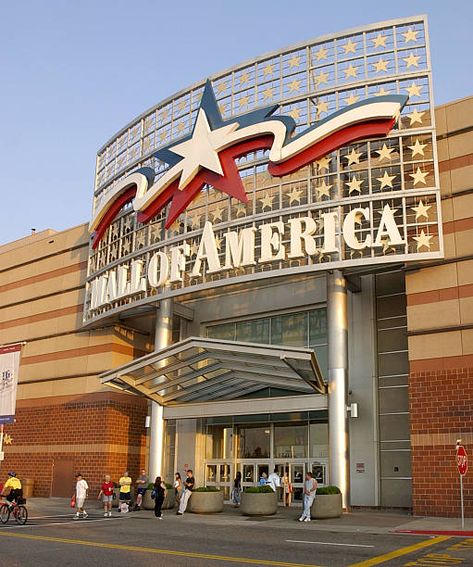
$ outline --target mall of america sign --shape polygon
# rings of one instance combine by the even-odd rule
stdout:
[[[322,39],[242,65],[161,103],[122,131],[99,152],[93,217],[89,226],[92,237],[84,321],[88,323],[141,304],[202,289],[263,278],[344,267],[442,257],[443,252],[433,116],[430,107],[431,94],[429,61],[423,19],[416,18],[381,24]]]

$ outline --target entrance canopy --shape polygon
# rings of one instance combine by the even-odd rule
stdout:
[[[159,351],[151,353],[118,368],[101,374],[102,383],[136,394],[142,394],[163,406],[215,400],[231,400],[270,387],[282,390],[308,394],[315,393],[326,394],[326,387],[315,354],[311,349],[285,347],[214,339],[191,337]]]

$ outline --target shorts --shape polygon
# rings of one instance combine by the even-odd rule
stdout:
[[[83,497],[76,497],[76,507],[79,509],[84,507],[85,499],[87,498]]]
[[[146,490],[146,488],[138,488],[137,490],[137,494],[144,496],[143,495],[145,494]]]
[[[121,492],[120,490],[119,497],[120,501],[129,501],[131,498],[131,493],[129,492]]]
[[[102,495],[102,499],[103,503],[112,503],[113,499],[113,495],[107,496],[109,495]]]

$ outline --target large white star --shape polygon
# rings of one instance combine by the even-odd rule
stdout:
[[[205,111],[202,107],[199,111],[193,132],[192,137],[188,140],[170,148],[171,151],[185,158],[178,164],[182,169],[179,185],[180,190],[184,189],[192,179],[196,176],[200,169],[205,168],[220,175],[224,174],[218,154],[228,140],[227,136],[239,127],[237,122],[211,131]]]

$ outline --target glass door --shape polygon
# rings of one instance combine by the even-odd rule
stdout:
[[[214,486],[219,488],[223,491],[225,500],[229,500],[231,496],[231,491],[233,483],[233,464],[229,462],[218,462],[209,462],[205,463],[205,486]]]

